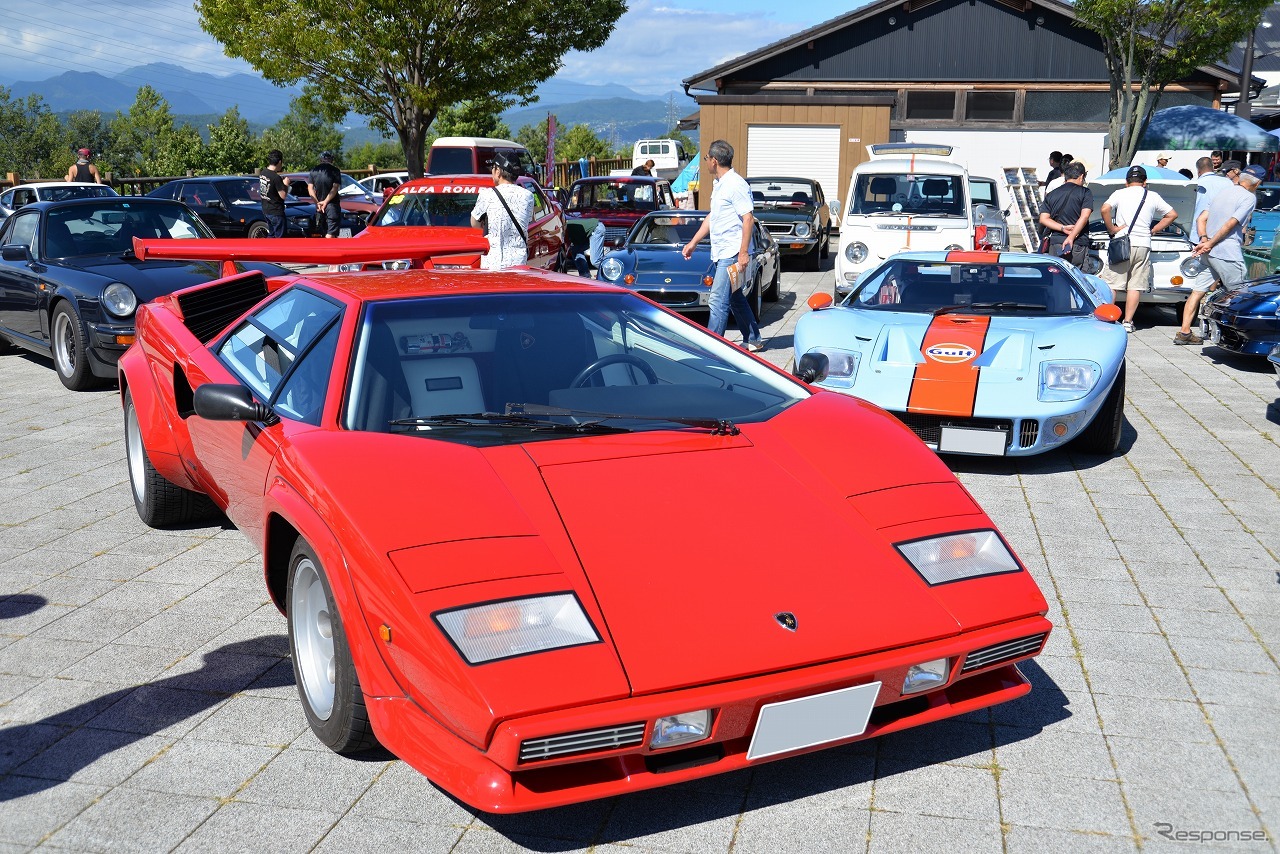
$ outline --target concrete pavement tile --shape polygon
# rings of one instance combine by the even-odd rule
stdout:
[[[980,723],[957,719],[949,719],[879,737],[879,750],[876,755],[882,774],[885,769],[913,768],[943,762],[961,765],[989,767],[992,760],[992,734],[990,726],[984,721]]]
[[[1167,583],[1146,578],[1140,578],[1139,585],[1143,596],[1149,605],[1155,608],[1211,611],[1230,613],[1234,610],[1230,602],[1220,589],[1206,578],[1200,582],[1189,585]]]
[[[506,836],[483,828],[474,827],[465,830],[453,848],[449,849],[450,854],[510,854],[520,852],[553,850],[559,854],[604,854],[644,854],[650,852],[665,854],[671,849],[652,847],[634,847],[630,844],[582,847],[570,845],[537,837]]]
[[[0,721],[33,723],[38,722],[52,723],[62,726],[78,726],[86,722],[119,699],[121,690],[129,690],[133,686],[56,678],[17,677],[30,680],[29,688],[4,705],[0,705]]]
[[[1047,678],[1047,684],[1051,684],[1055,690],[1071,694],[1080,694],[1088,692],[1080,661],[1072,654],[1065,655],[1042,655],[1035,658],[1036,665]],[[1051,638],[1051,643],[1056,643],[1056,635],[1062,631],[1058,630]],[[1064,641],[1066,636],[1062,633]]]
[[[1278,669],[1276,663],[1257,641],[1245,642],[1227,641],[1182,636],[1170,639],[1184,666],[1198,668],[1276,674]]]
[[[171,747],[140,770],[128,782],[128,786],[160,792],[172,792],[201,797],[225,798],[235,793],[261,770],[279,753],[278,749],[253,745],[203,741],[192,737],[188,737]]]
[[[234,619],[219,615],[185,613],[172,609],[155,615],[116,639],[117,644],[130,646],[160,648],[173,652],[174,656],[193,653],[234,624]]]
[[[0,841],[35,846],[38,842],[64,825],[100,798],[109,790],[105,787],[69,782],[49,789],[46,781],[17,776],[0,777],[0,800],[5,806],[0,812]]]
[[[203,586],[237,569],[239,561],[206,560],[196,555],[198,549],[193,549],[162,562],[138,578],[138,580],[154,583]]]
[[[301,801],[307,808],[289,808],[251,803],[233,802],[224,804],[189,835],[173,850],[187,854],[202,852],[221,854],[232,851],[242,854],[279,854],[286,851],[308,851],[317,844],[337,821],[338,813],[309,808],[317,799],[323,803],[323,794]]]
[[[19,717],[11,717],[14,713],[12,706],[15,700],[27,693],[33,688],[44,683],[45,680],[39,677],[20,674],[0,674],[0,721],[7,720],[24,720]]]
[[[189,734],[191,738],[212,741],[279,747],[292,743],[308,727],[301,705],[296,698],[288,700],[244,695],[236,695],[226,701]]]
[[[1070,606],[1074,607],[1081,603],[1127,606],[1143,606],[1143,601],[1135,584],[1130,580],[1115,581],[1096,579],[1084,579],[1077,576],[1062,576],[1057,581],[1057,590]]]
[[[1022,770],[1043,773],[1055,773],[1066,777],[1111,780],[1117,779],[1107,748],[1107,742],[1100,732],[1081,732],[1052,727],[1037,731],[1014,727],[996,727],[995,760],[1000,767],[1007,770]]]
[[[1069,608],[1073,628],[1084,629],[1100,629],[1118,631],[1156,633],[1157,628],[1149,609],[1144,606],[1110,605],[1092,602],[1086,602]]]
[[[280,806],[315,802],[318,793],[327,809],[343,813],[363,795],[386,765],[390,755],[382,753],[374,754],[368,759],[347,758],[338,755],[290,748],[277,754],[237,797],[240,801]]]
[[[0,566],[0,572],[30,572],[48,576],[55,576],[70,570],[87,558],[83,553],[47,550],[44,545],[33,545],[17,557],[10,559]]]
[[[88,578],[68,575],[60,575],[48,579],[36,585],[27,592],[45,597],[52,605],[84,606],[115,587],[115,582],[109,580]]]
[[[1191,680],[1201,701],[1212,706],[1241,706],[1273,711],[1280,706],[1280,676],[1265,674],[1226,672],[1194,668],[1189,671]]]
[[[125,554],[114,551],[92,557],[67,570],[64,575],[69,576],[100,579],[118,582],[124,582],[135,578],[150,569],[153,559],[147,554]]]
[[[1186,851],[1188,842],[1168,838],[1161,832],[1196,831],[1255,831],[1263,827],[1242,792],[1223,792],[1198,789],[1190,798],[1186,792],[1164,787],[1158,788],[1127,786],[1126,790],[1136,826],[1144,838],[1144,850]],[[1264,850],[1257,842],[1214,838],[1213,848]]]
[[[59,675],[66,678],[134,684],[143,684],[157,678],[182,655],[181,651],[157,646],[149,647],[109,643],[62,670]]]
[[[1174,662],[1168,640],[1162,635],[1100,629],[1090,629],[1081,628],[1075,631],[1086,663],[1096,659],[1131,660],[1168,665]]]
[[[13,724],[0,728],[0,774],[5,774],[37,754],[48,746],[63,738],[73,730],[69,727],[48,721]]]
[[[115,640],[126,632],[146,621],[150,615],[140,611],[125,611],[91,605],[86,605],[76,609],[57,620],[37,630],[34,636],[40,638],[56,638],[105,644]]]
[[[29,636],[20,639],[0,650],[0,673],[45,677],[54,675],[94,652],[99,647],[96,643],[56,638]]]
[[[388,764],[352,808],[350,815],[358,814],[381,819],[403,819],[410,816],[423,824],[462,827],[468,826],[477,818],[473,812],[442,792],[423,775],[402,761],[395,761]],[[608,804],[608,800],[596,803]]]
[[[69,529],[61,529],[35,524],[0,526],[0,547],[21,549],[25,555],[42,546],[69,533]],[[0,570],[8,570],[14,568],[7,563],[0,566]],[[61,560],[71,559],[64,556]],[[83,561],[83,554],[78,558]]]
[[[1239,784],[1220,747],[1215,745],[1113,735],[1107,738],[1120,772],[1120,779],[1126,786],[1159,787],[1170,787],[1189,792],[1206,790],[1227,791],[1239,791]]]
[[[944,818],[928,815],[902,814],[879,809],[871,813],[868,852],[872,854],[887,852],[903,852],[907,854],[917,854],[922,851],[998,851],[1002,849],[1001,828],[998,820],[977,821],[953,818]],[[779,844],[773,851],[786,850],[785,838],[778,840]],[[843,848],[833,848],[825,850],[860,850],[860,846],[848,846]]]
[[[1010,770],[1001,774],[1000,787],[1003,820],[1011,824],[1083,832],[1095,832],[1126,837],[1131,831],[1126,815],[1118,784],[1111,781],[1076,778],[1070,786],[1064,786],[1056,775],[1045,775],[1028,771]]]
[[[784,809],[748,809],[741,816],[731,850],[745,854],[771,854],[793,848],[797,839],[803,838],[807,850],[821,852],[862,851],[866,848],[872,813],[865,810],[835,808],[817,803],[802,802],[789,805]]]
[[[1138,696],[1100,695],[1095,698],[1104,731],[1109,735],[1121,735],[1146,737],[1155,731],[1173,740],[1207,743],[1213,743],[1215,738],[1199,706],[1193,702]]]
[[[1119,854],[1123,852],[1138,852],[1137,844],[1131,836],[1116,836],[1091,832],[1079,832],[1013,825],[1008,828],[1005,838],[1007,854],[1042,854],[1046,852],[1070,852],[1074,854]]]
[[[128,581],[119,584],[112,590],[104,594],[95,602],[100,606],[135,611],[139,610],[159,613],[194,592],[196,586],[160,584],[138,581]]]
[[[126,788],[118,788],[106,793],[101,800],[91,806],[59,830],[47,841],[51,847],[85,851],[161,851],[173,848],[206,819],[217,807],[216,801],[170,793],[142,792]]]
[[[1101,694],[1182,700],[1192,700],[1193,696],[1185,675],[1175,663],[1159,664],[1140,661],[1130,661],[1090,658],[1087,663],[1091,690],[1095,695]]]
[[[1049,567],[1053,578],[1064,576],[1073,576],[1085,579],[1099,579],[1122,583],[1131,580],[1127,564],[1118,558],[1092,558],[1075,555],[1056,555],[1050,560]]]
[[[676,786],[664,789],[641,792],[617,799],[600,841],[625,841],[638,847],[698,854],[713,850],[728,850],[742,805],[741,800]]]
[[[48,780],[52,786],[67,780],[85,783],[112,786],[119,784],[145,765],[172,743],[171,739],[85,727],[71,732],[15,769],[13,773]]]
[[[0,600],[0,632],[6,635],[15,637],[31,634],[43,626],[68,614],[75,610],[73,605],[49,603],[45,594],[38,593],[39,583],[23,593]]]
[[[313,850],[319,854],[347,854],[358,851],[414,851],[455,852],[461,850],[458,845],[465,831],[461,828],[388,819],[352,813],[348,813],[325,835]]]
[[[759,765],[754,770],[745,800],[747,809],[764,809],[767,805],[805,803],[833,810],[840,809],[866,810],[870,808],[874,781],[877,773],[876,740],[869,740],[814,753]]]
[[[491,830],[506,838],[532,838],[567,842],[577,845],[588,845],[594,840],[600,839],[616,803],[626,799],[625,795],[622,799],[598,800],[545,810],[505,815],[477,813],[468,826],[473,829]],[[742,798],[726,799],[740,805]],[[679,788],[683,791],[688,787],[683,785]]]
[[[133,539],[134,535],[130,533],[90,527],[70,531],[62,536],[43,544],[42,549],[60,552],[67,552],[81,557],[103,553],[117,546]]]
[[[931,765],[878,777],[874,792],[874,808],[894,812],[971,819],[982,821],[998,822],[1000,818],[996,795],[996,782],[992,770],[949,765]]]
[[[222,695],[206,692],[170,688],[162,681],[156,684],[140,686],[124,693],[118,701],[90,720],[90,725],[99,728],[138,733],[164,735],[177,738],[197,725],[224,699]]]
[[[1261,588],[1245,588],[1234,586],[1230,589],[1230,596],[1232,604],[1241,612],[1247,615],[1269,615],[1280,613],[1280,585],[1271,583],[1272,579],[1266,579],[1266,586]],[[1229,575],[1226,580],[1231,580]]]

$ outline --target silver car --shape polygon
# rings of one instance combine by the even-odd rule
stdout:
[[[67,199],[118,196],[117,192],[107,185],[93,183],[71,182],[40,182],[16,185],[0,193],[0,223],[7,219],[14,211],[28,204],[40,201],[61,201]]]

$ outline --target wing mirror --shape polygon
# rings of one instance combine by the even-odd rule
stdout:
[[[0,248],[0,256],[4,261],[25,262],[31,261],[32,257],[28,246],[19,244],[9,244]]]
[[[811,295],[807,302],[808,306],[813,310],[819,310],[830,306],[834,301],[832,295],[824,292],[819,292]]]
[[[218,209],[223,207],[222,203],[220,199],[211,199],[206,202],[206,207],[213,209]]]
[[[1095,317],[1106,322],[1114,323],[1119,321],[1122,316],[1122,311],[1115,303],[1106,303],[1096,308],[1093,313]]]
[[[840,200],[837,198],[833,198],[828,201],[829,210],[837,212],[837,218],[840,210]]]
[[[197,415],[208,420],[221,421],[262,422],[271,425],[279,420],[270,407],[255,400],[248,388],[237,384],[221,384],[207,383],[195,389],[193,397],[193,406]]]
[[[803,381],[810,384],[819,382],[827,377],[829,369],[829,358],[824,354],[811,352],[803,355],[799,361],[795,375]]]

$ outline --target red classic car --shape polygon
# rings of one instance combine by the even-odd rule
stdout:
[[[669,182],[664,179],[642,176],[612,176],[581,179],[571,184],[565,214],[571,218],[589,218],[601,221],[605,226],[605,245],[611,249],[621,247],[631,229],[645,214],[655,210],[674,209],[676,204]]]
[[[137,509],[148,525],[179,525],[220,510],[261,549],[268,593],[286,616],[298,689],[307,721],[324,744],[345,755],[381,744],[468,805],[494,812],[531,810],[687,781],[924,724],[1019,697],[1031,689],[1015,663],[1040,652],[1051,628],[1040,590],[988,517],[946,467],[899,422],[867,403],[812,387],[629,290],[541,271],[412,270],[392,273],[292,275],[273,280],[244,272],[146,304],[138,310],[136,343],[119,362],[128,470]],[[137,241],[139,258],[264,252],[255,241]],[[742,477],[800,524],[736,528]],[[377,252],[369,241],[327,241],[320,263]],[[821,436],[853,436],[873,454],[832,454]],[[472,250],[463,236],[414,253],[451,255]],[[748,538],[749,554],[725,545],[730,531]],[[636,510],[661,507],[661,522]]]
[[[355,239],[394,243],[399,246],[434,239],[433,233],[441,227],[470,227],[470,216],[481,188],[493,186],[492,175],[442,175],[407,181],[396,188],[378,214]],[[517,181],[532,193],[534,198],[533,218],[527,232],[529,241],[528,265],[563,272],[569,264],[564,215],[558,203],[532,179],[522,176]],[[334,271],[347,272],[362,269],[405,269],[408,265],[403,257],[394,253],[375,264],[342,265]],[[480,255],[437,258],[435,266],[480,267]]]

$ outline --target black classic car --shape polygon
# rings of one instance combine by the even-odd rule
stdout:
[[[221,277],[217,262],[139,261],[134,254],[132,238],[213,238],[208,228],[185,206],[175,201],[143,197],[109,197],[33,203],[18,210],[0,226],[0,350],[13,344],[50,357],[61,382],[73,391],[87,389],[116,376],[116,362],[134,339],[134,312],[140,303]],[[276,275],[288,272],[276,265],[255,263],[237,266]]]
[[[1200,312],[1202,335],[1206,340],[1223,349],[1246,355],[1267,356],[1280,342],[1280,274],[1240,283],[1232,289],[1220,288],[1205,299]]]
[[[181,179],[169,182],[150,192],[147,196],[181,201],[199,216],[217,238],[263,238],[269,236],[269,227],[261,207],[262,198],[259,191],[259,179],[255,176],[212,176]],[[304,201],[291,197],[285,201],[286,237],[322,236],[324,232],[317,232],[315,224],[316,208],[309,200]],[[354,217],[343,225],[358,230],[363,227],[363,221]]]
[[[783,256],[801,256],[804,267],[809,270],[819,270],[822,259],[828,258],[830,250],[830,208],[819,183],[808,179],[789,177],[753,177],[748,179],[754,202],[754,215],[776,240]]]

